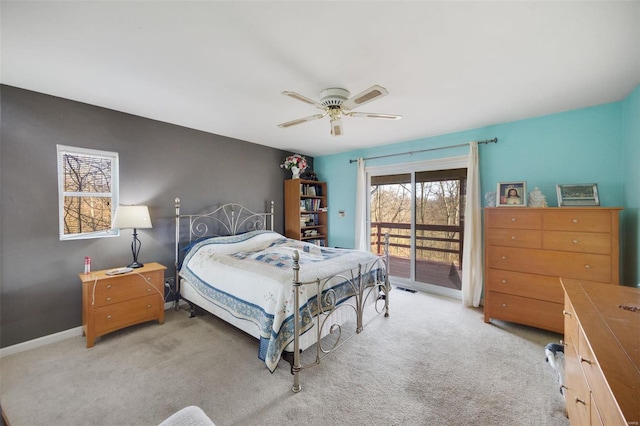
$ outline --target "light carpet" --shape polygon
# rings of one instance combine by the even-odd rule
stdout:
[[[287,363],[283,361],[272,375],[257,357],[257,342],[249,336],[207,314],[190,319],[186,310],[167,311],[165,324],[147,323],[116,332],[98,339],[94,348],[86,349],[84,337],[72,338],[0,359],[0,402],[12,426],[32,425],[156,425],[184,406],[197,405],[218,425],[271,425],[293,423],[336,425],[358,424],[379,425],[568,425],[555,372],[545,361],[544,346],[561,338],[557,334],[523,326],[497,321],[485,325],[481,309],[464,308],[459,301],[443,297],[394,289],[391,293],[391,317],[380,316],[368,322],[365,329],[319,365],[302,372],[302,392],[295,394],[291,392],[292,377]]]

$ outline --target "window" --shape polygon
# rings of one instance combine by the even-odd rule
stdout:
[[[57,145],[58,169],[59,207],[59,224],[60,240],[82,239],[115,236],[119,234],[117,229],[112,229],[112,219],[118,204],[118,153]]]

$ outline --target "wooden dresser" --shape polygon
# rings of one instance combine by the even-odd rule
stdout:
[[[566,402],[567,412],[572,425],[588,425],[627,426],[640,424],[640,310],[632,311],[633,307],[640,309],[640,289],[621,286],[608,286],[604,284],[563,278],[562,283],[565,295],[564,308],[565,334],[564,338]]]
[[[559,277],[574,278],[613,284],[619,284],[619,208],[603,208],[595,207],[575,208],[571,207],[553,208],[496,207],[484,209],[485,273],[484,306],[484,321],[489,322],[491,318],[520,323],[556,332],[562,333],[564,325],[562,311],[564,299]]]
[[[161,325],[164,321],[164,271],[166,267],[158,263],[152,262],[130,272],[119,275],[107,275],[108,270],[97,271],[87,274],[79,274],[82,284],[82,320],[83,332],[86,337],[86,346],[90,349],[94,344],[95,338],[128,326],[157,319]]]

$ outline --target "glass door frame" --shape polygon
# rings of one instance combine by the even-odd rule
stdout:
[[[411,289],[433,293],[455,298],[462,299],[461,291],[415,281],[415,263],[416,249],[415,220],[416,216],[415,199],[415,172],[467,168],[468,166],[468,155],[459,156],[413,162],[401,163],[378,166],[369,166],[365,165],[366,183],[367,187],[365,204],[366,208],[366,223],[368,232],[366,232],[367,247],[370,247],[371,241],[371,192],[370,192],[372,176],[376,176],[392,174],[411,174],[411,226],[410,251],[411,255],[410,264],[410,279],[393,276],[393,271],[391,270],[391,278],[394,284]]]

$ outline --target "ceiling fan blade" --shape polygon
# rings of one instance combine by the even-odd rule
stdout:
[[[278,125],[278,127],[285,128],[304,123],[310,121],[323,118],[323,117],[327,115],[327,113],[323,113],[325,114],[317,114],[298,119],[283,123]]]
[[[356,112],[346,112],[345,115],[352,117],[376,118],[380,119],[384,119],[397,120],[402,118],[402,116],[400,115],[388,114],[374,113]]]
[[[331,128],[331,135],[334,136],[341,136],[343,133],[342,122],[340,118],[334,118],[330,120]]]
[[[323,110],[326,110],[326,107],[320,103],[295,92],[287,91],[283,91],[282,94],[293,98],[316,107]]]
[[[342,103],[342,109],[350,110],[375,100],[381,97],[388,95],[388,91],[384,88],[378,85],[374,85],[369,88],[351,97]]]

